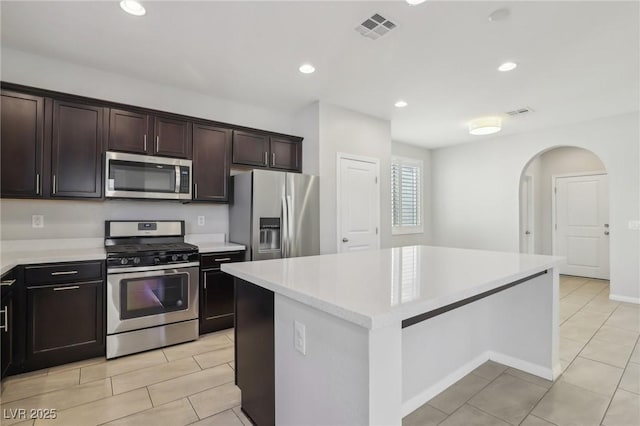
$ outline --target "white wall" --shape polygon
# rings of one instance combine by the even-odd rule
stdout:
[[[320,175],[319,153],[320,133],[319,110],[320,106],[320,102],[315,102],[298,111],[294,117],[295,134],[304,137],[303,148],[302,169],[303,173],[317,176]],[[322,186],[322,179],[320,183]]]
[[[58,60],[3,47],[1,54],[1,77],[3,81],[127,104],[223,122],[290,134],[293,133],[293,116],[273,109],[250,105],[167,86],[156,84],[151,82]]]
[[[553,196],[552,185],[552,176],[561,174],[605,171],[605,167],[598,157],[590,151],[581,148],[571,147],[562,147],[545,152],[534,160],[527,168],[525,173],[534,176],[536,232],[536,253],[545,254],[552,254],[552,200]]]
[[[318,155],[320,176],[320,239],[321,253],[335,253],[337,249],[337,217],[336,172],[337,152],[376,158],[380,160],[380,224],[381,248],[391,247],[390,175],[391,141],[390,122],[385,120],[321,102],[319,106],[319,151]]]
[[[200,234],[223,233],[228,236],[228,205],[198,204],[185,204],[169,201],[153,201],[113,200],[103,201],[39,200],[13,200],[3,199],[0,204],[1,211],[0,222],[0,240],[44,239],[57,238],[104,238],[104,220],[185,220],[185,233],[190,234]],[[45,228],[31,228],[31,218],[33,214],[44,215]],[[205,226],[197,226],[197,216],[205,216]]]
[[[392,246],[397,247],[411,245],[429,245],[431,242],[431,151],[425,148],[394,141],[391,148],[392,152],[392,156],[397,156],[414,159],[422,160],[423,164],[422,185],[422,214],[423,232],[415,234],[392,235]]]
[[[432,154],[432,195],[433,217],[432,232],[436,245],[510,251],[519,251],[519,182],[522,171],[534,156],[553,147],[574,146],[590,150],[600,158],[608,172],[610,189],[610,215],[611,295],[640,302],[640,232],[628,229],[628,221],[640,219],[640,116],[637,112],[517,135],[485,139],[479,138],[477,142],[434,150]]]

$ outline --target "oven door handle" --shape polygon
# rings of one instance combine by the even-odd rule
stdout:
[[[107,273],[111,275],[123,277],[129,274],[138,274],[144,272],[150,272],[161,273],[166,270],[169,271],[174,271],[176,270],[184,272],[184,268],[199,267],[200,265],[199,261],[184,263],[179,264],[163,265],[145,266],[135,267],[113,267],[107,269]]]

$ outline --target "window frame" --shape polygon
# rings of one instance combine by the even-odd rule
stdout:
[[[424,164],[423,160],[399,156],[392,156],[390,168],[391,184],[391,203],[393,203],[393,167],[396,163],[401,166],[405,165],[415,167],[419,169],[419,179],[417,192],[419,213],[418,217],[419,221],[419,225],[393,225],[393,209],[391,213],[391,225],[392,235],[400,235],[419,234],[424,233],[424,208],[423,193],[424,171]]]

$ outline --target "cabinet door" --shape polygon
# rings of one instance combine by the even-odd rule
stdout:
[[[8,91],[2,91],[0,129],[1,127],[1,197],[41,197],[42,195],[44,126],[44,98],[31,96]]]
[[[202,298],[200,314],[200,333],[210,332],[233,327],[234,309],[234,284],[233,277],[225,273],[217,270],[207,271],[202,273]]]
[[[231,129],[226,129],[194,124],[193,129],[193,164],[194,182],[193,199],[205,201],[228,201],[228,186],[230,169]]]
[[[269,143],[268,136],[241,131],[233,131],[232,163],[237,164],[264,167],[268,167],[268,159]]]
[[[153,152],[155,155],[191,159],[191,123],[184,121],[161,117],[155,117],[155,134],[153,148]]]
[[[104,339],[105,327],[103,319],[103,281],[55,285],[27,287],[27,361],[30,368],[41,368],[94,356],[104,355]]]
[[[1,365],[0,370],[0,376],[4,377],[13,360],[13,336],[14,334],[12,318],[13,312],[13,292],[10,292],[2,296],[0,307],[0,345],[1,357],[0,361]]]
[[[99,107],[62,101],[53,101],[52,163],[52,197],[59,197],[101,198],[102,194],[102,143],[103,109]]]
[[[149,115],[115,109],[111,109],[110,112],[108,144],[108,150],[120,151],[143,154],[150,152],[149,145],[154,136],[151,133],[151,119]]]
[[[270,167],[275,168],[296,171],[301,171],[301,163],[302,157],[301,142],[289,139],[274,137],[270,137],[270,148],[271,154],[270,163]]]

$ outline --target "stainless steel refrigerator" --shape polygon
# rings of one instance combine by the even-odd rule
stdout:
[[[246,260],[258,260],[315,255],[320,253],[319,232],[319,182],[317,176],[265,170],[255,170],[231,177],[231,200],[229,212],[229,241],[247,246]]]

